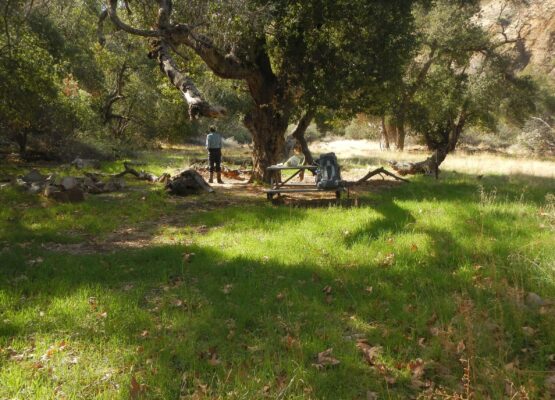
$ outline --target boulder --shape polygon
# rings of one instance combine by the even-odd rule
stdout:
[[[31,183],[42,182],[46,180],[46,176],[43,176],[40,172],[35,169],[33,169],[28,173],[24,176],[22,178],[23,181],[27,183]]]
[[[104,191],[107,192],[111,192],[118,191],[124,188],[125,186],[125,182],[123,179],[117,178],[113,178],[108,181],[104,186]]]
[[[82,159],[78,157],[77,157],[69,164],[79,169],[88,168],[92,168],[96,169],[100,168],[100,161],[95,159]]]
[[[60,191],[56,192],[56,191],[51,192],[50,197],[60,202],[79,202],[84,201],[84,191],[77,187],[72,188],[72,189],[64,191]]]
[[[210,193],[214,192],[214,190],[203,178],[199,173],[194,170],[190,169],[181,172],[179,175],[173,177],[167,181],[166,186],[170,193],[175,195],[184,196],[198,193],[203,190]]]
[[[30,187],[28,188],[28,192],[32,194],[34,194],[38,193],[42,191],[43,185],[42,185],[39,183],[33,182],[35,183],[31,183]]]
[[[47,184],[44,189],[43,195],[47,197],[53,197],[53,193],[58,192],[60,192],[60,189],[57,187],[53,185],[49,184]]]
[[[533,292],[529,292],[526,297],[526,304],[531,307],[538,308],[545,305],[546,303],[539,295]]]
[[[60,184],[63,188],[65,191],[70,190],[77,187],[79,183],[76,178],[72,177],[65,177],[61,180]]]

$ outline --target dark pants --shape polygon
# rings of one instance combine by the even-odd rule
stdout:
[[[209,158],[210,172],[215,172],[213,171],[220,172],[221,170],[221,159],[222,155],[221,152],[221,148],[214,148],[212,149],[208,149],[209,153]]]

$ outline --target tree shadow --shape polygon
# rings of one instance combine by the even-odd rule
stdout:
[[[318,397],[343,398],[364,398],[366,391],[387,391],[385,380],[367,365],[356,347],[356,337],[386,346],[386,357],[400,363],[421,356],[420,351],[407,346],[404,334],[425,331],[422,320],[431,317],[433,307],[430,303],[422,306],[424,315],[413,316],[405,306],[429,290],[429,279],[422,283],[423,271],[379,268],[368,266],[350,271],[329,270],[314,264],[283,264],[277,259],[262,261],[242,256],[231,258],[213,248],[193,246],[186,249],[195,253],[190,263],[182,263],[183,246],[159,246],[137,251],[123,251],[105,255],[70,256],[59,254],[47,254],[41,266],[8,267],[7,277],[25,273],[25,280],[1,280],[0,290],[12,300],[11,311],[23,315],[43,310],[45,316],[30,323],[20,318],[4,324],[0,330],[0,343],[7,345],[16,337],[53,336],[69,332],[68,345],[79,343],[79,348],[118,341],[120,348],[130,350],[140,347],[142,354],[135,357],[136,369],[150,388],[162,393],[164,398],[179,397],[183,374],[195,376],[222,394],[240,387],[256,396],[263,396],[265,384],[276,397],[284,389],[283,380],[294,381],[290,392],[301,396],[308,390]],[[312,365],[318,362],[316,354],[334,346],[334,356],[341,360],[341,366],[320,371]],[[401,381],[391,392],[401,397],[411,395],[410,382],[401,377],[403,371],[393,371]],[[450,282],[435,282],[435,287],[441,293],[463,284],[457,276]],[[385,338],[372,326],[400,329],[392,338]],[[375,286],[371,296],[365,290],[369,283]],[[145,369],[148,358],[156,371]],[[0,315],[7,315],[7,309],[0,310]]]
[[[516,225],[515,215],[499,210],[479,221],[475,210],[479,205],[478,186],[464,178],[450,182],[421,180],[385,192],[360,194],[357,206],[375,211],[380,215],[345,235],[343,243],[348,249],[383,237],[415,233],[428,237],[429,249],[418,261],[409,248],[402,250],[391,265],[384,265],[370,253],[354,265],[326,265],[299,255],[299,261],[285,261],[276,256],[267,260],[246,254],[230,255],[216,246],[151,245],[140,250],[118,250],[111,254],[71,255],[46,252],[31,248],[20,248],[2,256],[6,260],[0,280],[0,294],[9,299],[0,310],[0,319],[9,314],[29,315],[43,309],[47,317],[31,323],[22,317],[4,323],[0,329],[0,344],[9,344],[17,338],[45,335],[70,335],[70,340],[92,346],[99,342],[120,343],[123,349],[143,348],[142,355],[129,356],[145,382],[163,398],[177,398],[181,389],[183,376],[196,377],[219,394],[241,389],[252,398],[265,397],[264,386],[276,397],[291,382],[289,393],[300,398],[310,392],[318,398],[364,398],[367,390],[391,393],[399,398],[407,398],[415,393],[405,371],[394,371],[399,382],[392,388],[364,362],[356,347],[356,337],[384,347],[385,357],[393,365],[419,358],[431,358],[449,366],[448,375],[434,370],[438,381],[457,386],[447,377],[460,377],[459,355],[435,345],[425,349],[417,343],[422,337],[431,342],[429,321],[435,316],[444,325],[458,321],[456,297],[466,295],[478,303],[491,304],[498,299],[495,291],[476,288],[470,274],[459,271],[461,265],[492,259],[502,260],[513,251],[511,241],[495,241],[486,249],[472,249],[461,242],[465,236],[475,235],[475,224],[481,224],[485,235],[501,238],[506,230],[497,220],[506,220]],[[277,206],[263,202],[246,207],[232,206],[167,221],[169,227],[204,225],[211,227],[226,225],[230,231],[245,229],[241,224],[233,225],[238,220],[250,222],[252,229],[274,231],[289,221],[310,218],[310,208],[331,206],[317,199],[295,205]],[[451,226],[414,227],[420,218],[416,210],[403,204],[407,201],[437,201],[439,206],[476,203],[461,211]],[[315,369],[316,355],[330,347],[341,363],[337,368]],[[17,220],[12,224],[21,234],[40,241],[47,238],[53,228],[31,228]],[[25,265],[26,256],[40,252],[44,260],[40,265]],[[507,351],[517,353],[523,340],[517,330]],[[518,188],[501,188],[496,196],[519,196]],[[515,226],[512,233],[524,241],[530,238],[530,233]],[[541,201],[544,188],[530,194],[531,201]],[[183,253],[194,253],[189,264],[183,261]],[[496,179],[483,185],[488,188],[499,187]],[[490,357],[489,353],[478,348],[477,356]],[[531,271],[528,280],[534,280],[539,271]],[[157,370],[147,368],[147,359]],[[95,309],[89,302],[95,297]],[[354,202],[340,207],[354,207]]]

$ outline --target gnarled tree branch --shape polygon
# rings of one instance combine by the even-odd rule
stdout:
[[[253,74],[253,69],[241,62],[233,53],[223,54],[214,44],[211,39],[203,35],[194,33],[191,27],[185,23],[172,26],[166,34],[173,44],[183,44],[192,49],[206,64],[217,76],[226,79],[244,79]]]
[[[135,35],[146,37],[159,37],[162,33],[158,30],[148,30],[138,29],[131,26],[125,23],[121,20],[117,14],[117,0],[110,0],[109,5],[106,11],[111,20],[114,24],[118,28],[128,33]]]
[[[192,80],[178,69],[175,63],[169,54],[168,44],[162,40],[156,40],[152,42],[153,50],[149,53],[149,57],[156,58],[162,71],[164,72],[171,82],[182,94],[189,107],[189,114],[192,120],[202,116],[207,117],[218,117],[223,115],[227,112],[224,107],[212,106],[204,100]]]
[[[137,29],[121,21],[117,14],[118,0],[109,0],[106,8],[99,16],[97,32],[100,44],[104,44],[103,25],[105,20],[108,16],[116,27],[128,33],[139,36],[155,38],[152,42],[153,48],[148,57],[157,59],[161,69],[177,89],[181,91],[189,107],[189,114],[192,120],[201,116],[210,117],[217,117],[225,114],[225,108],[211,105],[205,101],[191,79],[178,69],[170,55],[169,48],[176,44],[184,43],[197,52],[214,72],[221,75],[226,74],[230,77],[237,77],[231,73],[232,69],[239,76],[242,69],[236,68],[236,61],[225,64],[226,57],[224,57],[211,45],[193,41],[194,36],[189,28],[185,25],[172,26],[171,22],[172,0],[158,0],[159,7],[157,24],[159,29],[149,30]],[[118,99],[118,94],[112,97],[112,103]]]

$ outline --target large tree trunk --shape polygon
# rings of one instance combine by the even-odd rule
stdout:
[[[394,130],[395,134],[394,138],[396,150],[403,151],[404,149],[406,133],[405,128],[405,118],[408,105],[402,104],[395,114],[393,116],[391,122],[390,122]]]
[[[289,121],[291,106],[287,97],[287,92],[277,78],[272,69],[270,58],[266,52],[266,43],[264,38],[260,38],[256,46],[254,62],[257,68],[245,78],[254,104],[253,108],[245,115],[244,124],[253,136],[253,174],[250,181],[261,181],[269,184],[273,173],[267,170],[269,166],[277,164],[280,160],[285,146],[285,134]]]
[[[386,124],[385,119],[385,115],[382,115],[381,118],[382,132],[382,136],[385,150],[390,150],[390,146],[389,133]]]
[[[404,150],[406,132],[405,131],[405,127],[404,122],[402,119],[396,126],[397,135],[396,136],[396,149],[402,151]]]
[[[15,135],[15,139],[19,147],[19,151],[20,155],[24,155],[26,152],[27,148],[28,136],[28,132],[25,130],[21,131]]]
[[[387,141],[389,145],[394,144],[397,150],[403,150],[404,146],[404,126],[401,127],[399,122],[400,118],[396,116],[388,118],[384,121],[385,125],[384,131],[387,136]]]
[[[271,174],[267,169],[269,166],[274,165],[281,161],[281,157],[285,143],[285,133],[288,121],[286,117],[274,111],[271,106],[263,107],[259,106],[250,111],[245,117],[244,121],[245,125],[249,130],[253,138],[253,174],[251,179],[254,181],[270,182]]]
[[[460,114],[457,122],[454,126],[450,135],[448,145],[448,149],[450,152],[455,151],[456,147],[457,144],[463,129],[466,122],[466,115],[464,109]]]

